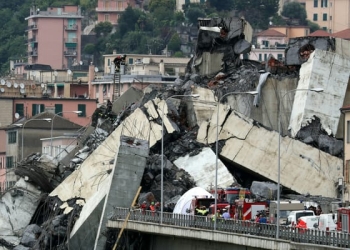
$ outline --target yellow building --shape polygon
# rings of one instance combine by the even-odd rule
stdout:
[[[307,14],[307,18],[311,21],[318,24],[320,27],[330,33],[334,33],[350,28],[350,0],[299,0],[305,7]]]

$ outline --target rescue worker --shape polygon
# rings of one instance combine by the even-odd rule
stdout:
[[[203,207],[203,206],[199,208],[196,208],[196,214],[201,216],[205,216],[207,213],[206,207]]]
[[[112,103],[108,98],[107,103],[107,111],[108,113],[112,111],[113,104]]]
[[[217,209],[217,210],[216,214],[213,215],[212,220],[215,221],[217,217],[219,220],[221,217],[220,209]]]
[[[150,209],[152,213],[152,216],[154,216],[156,211],[156,207],[154,202],[151,202]]]
[[[145,215],[147,207],[147,202],[145,201],[141,204],[140,208],[141,207],[142,214]]]
[[[223,213],[222,216],[225,220],[229,220],[231,218],[230,214],[227,209],[223,209]]]

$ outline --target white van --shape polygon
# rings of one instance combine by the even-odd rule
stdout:
[[[315,216],[314,212],[311,210],[299,210],[295,211],[291,211],[288,216],[286,223],[287,226],[296,226],[299,218],[301,217],[308,216]]]
[[[303,216],[298,219],[298,224],[297,222],[296,228],[303,229],[316,229],[318,228],[319,216]]]
[[[324,231],[335,231],[337,227],[337,215],[333,213],[329,213],[327,214],[320,214],[319,218],[318,229]]]

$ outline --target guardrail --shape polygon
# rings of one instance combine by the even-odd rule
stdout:
[[[350,234],[335,231],[329,232],[311,229],[307,230],[284,226],[280,226],[279,239],[302,243],[321,245],[323,245],[346,248],[350,247]],[[271,238],[271,240],[274,240],[276,233],[276,225],[272,224],[262,224],[249,221],[235,220],[232,219],[226,220],[219,218],[216,224],[216,230],[228,233],[234,233],[250,235],[254,235]],[[214,222],[211,218],[204,216],[199,216],[176,214],[164,212],[163,215],[163,224],[182,227],[187,227],[198,228],[206,230],[213,230],[214,226]],[[160,223],[160,212],[142,211],[140,209],[132,210],[125,208],[116,208],[114,214],[110,219],[111,221],[125,220],[130,211],[129,221],[140,221],[150,223]]]

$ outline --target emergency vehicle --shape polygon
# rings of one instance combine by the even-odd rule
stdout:
[[[231,204],[235,204],[235,201],[243,198],[246,198],[250,199],[251,197],[251,193],[249,189],[238,187],[229,187],[227,188],[218,188],[217,192],[219,201],[226,201]],[[212,190],[209,192],[213,195],[215,195],[215,189],[213,190]]]
[[[242,200],[236,201],[236,211],[237,215],[234,217],[240,220],[250,220],[255,219],[256,215],[262,211],[265,211],[266,215],[268,212],[268,202],[266,201],[257,201],[246,199]]]
[[[199,207],[205,206],[208,210],[212,203],[215,203],[215,199],[213,197],[201,196],[195,196],[191,201],[190,207],[188,212],[193,215],[195,214],[196,207],[197,208],[201,208]]]
[[[337,218],[337,231],[345,232],[349,233],[350,221],[350,207],[343,207],[338,209]]]

